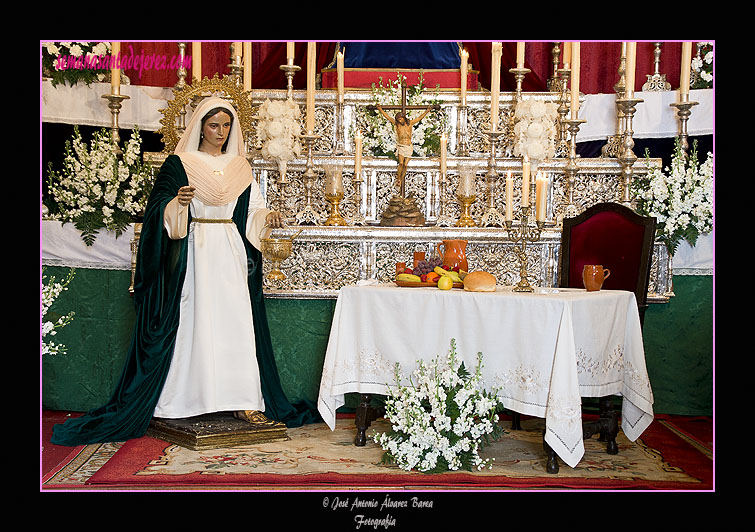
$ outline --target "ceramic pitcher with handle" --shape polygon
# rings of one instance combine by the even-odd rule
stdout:
[[[443,267],[450,268],[457,266],[462,270],[468,271],[468,262],[465,253],[467,242],[466,240],[444,240],[437,244],[437,251],[443,262]]]

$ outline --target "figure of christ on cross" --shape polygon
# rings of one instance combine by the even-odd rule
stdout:
[[[397,145],[396,152],[398,166],[395,183],[401,197],[405,197],[405,180],[408,164],[413,152],[412,135],[413,126],[419,122],[432,110],[436,110],[441,109],[439,105],[422,106],[420,105],[406,105],[406,85],[402,80],[402,96],[401,105],[395,106],[391,106],[371,105],[366,107],[369,109],[377,109],[393,126],[396,133],[396,141]],[[424,109],[423,113],[415,119],[409,120],[406,114],[407,109]],[[394,118],[387,113],[386,109],[398,109]]]

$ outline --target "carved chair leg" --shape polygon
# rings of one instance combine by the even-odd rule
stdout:
[[[360,403],[356,409],[355,416],[356,434],[354,442],[355,446],[364,446],[366,443],[366,430],[374,417],[374,412],[370,405],[371,398],[370,394],[362,394]]]
[[[545,451],[547,457],[546,468],[546,472],[550,474],[557,474],[559,471],[559,465],[557,456],[555,452],[545,440],[545,431],[543,431],[543,447]]]

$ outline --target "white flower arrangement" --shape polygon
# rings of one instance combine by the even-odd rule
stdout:
[[[130,223],[142,214],[152,187],[151,173],[141,160],[141,140],[138,129],[134,129],[129,140],[125,143],[122,158],[118,156],[117,147],[112,141],[110,131],[104,128],[94,132],[90,145],[86,145],[79,131],[75,127],[72,141],[66,141],[62,172],[54,171],[50,162],[48,173],[48,196],[46,204],[49,210],[49,218],[73,223],[82,234],[82,238],[87,245],[92,245],[99,229],[115,230],[116,237],[120,236]]]
[[[677,137],[670,168],[667,166],[665,174],[658,166],[652,167],[648,164],[648,175],[634,179],[632,187],[637,201],[637,212],[645,216],[654,216],[657,220],[657,235],[664,243],[672,256],[682,240],[686,240],[690,245],[694,246],[699,235],[711,233],[713,226],[713,207],[714,177],[713,154],[709,152],[704,163],[699,163],[697,152],[697,142],[693,142],[691,153],[687,156],[683,151]]]
[[[386,416],[392,423],[392,432],[376,434],[372,437],[385,451],[382,463],[396,463],[401,469],[409,471],[414,469],[427,473],[464,469],[468,470],[492,467],[490,459],[482,459],[479,454],[483,446],[500,435],[502,430],[498,423],[497,411],[501,405],[495,394],[482,390],[482,353],[477,354],[477,364],[474,374],[470,374],[457,355],[455,340],[451,340],[451,348],[445,360],[434,359],[428,364],[419,360],[418,368],[413,374],[416,383],[410,378],[408,386],[403,384],[399,364],[395,369],[396,382],[385,402]]]
[[[48,283],[44,283],[47,277],[45,274],[46,269],[43,267],[42,277],[42,355],[50,354],[49,355],[63,354],[68,350],[63,344],[57,344],[50,340],[45,340],[45,337],[51,337],[56,335],[58,329],[62,328],[72,321],[75,313],[72,311],[65,315],[59,316],[48,316],[48,311],[60,294],[67,289],[75,274],[75,269],[70,269],[68,275],[62,282],[58,283],[55,277],[51,277]]]
[[[273,160],[278,163],[281,176],[285,175],[287,162],[301,155],[301,146],[299,139],[301,132],[300,118],[301,114],[299,106],[290,98],[286,100],[272,100],[266,99],[260,107],[258,115],[257,139],[262,145],[261,153],[263,158]]]
[[[556,146],[558,111],[555,103],[531,99],[521,99],[516,105],[514,116],[515,121],[513,155],[520,157],[528,157],[534,172],[541,161],[555,156]]]
[[[111,50],[110,42],[44,42],[42,46],[42,75],[50,78],[53,86],[67,81],[71,86],[81,81],[88,85],[93,82],[102,82],[109,79],[110,72],[108,68],[90,68],[85,66],[92,64],[94,57],[103,57],[108,55]]]
[[[698,42],[699,54],[692,58],[691,67],[694,72],[698,75],[692,87],[695,89],[712,87],[713,81],[713,66],[714,54],[712,42]]]
[[[362,130],[364,151],[375,157],[384,156],[396,159],[396,136],[392,124],[388,121],[376,110],[369,110],[364,107],[357,107],[357,127]],[[440,134],[445,128],[446,117],[444,113],[433,110],[430,114],[412,128],[412,143],[414,151],[413,156],[426,157],[439,152],[440,144]],[[374,105],[389,106],[400,105],[402,96],[401,83],[407,79],[398,72],[397,79],[384,84],[381,76],[378,87],[372,83],[372,97]],[[415,105],[430,106],[438,104],[437,98],[426,94],[422,73],[417,85],[407,87],[407,105]],[[407,116],[410,120],[422,113],[421,110],[407,110]],[[387,110],[390,115],[396,111]]]

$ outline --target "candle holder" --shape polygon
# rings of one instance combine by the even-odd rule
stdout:
[[[671,87],[670,83],[666,81],[666,75],[660,73],[660,59],[662,42],[654,42],[654,73],[651,75],[647,75],[647,81],[642,87],[642,91],[649,92],[655,91],[659,92],[664,91],[670,91]]]
[[[293,93],[293,78],[296,73],[301,70],[301,67],[296,65],[290,64],[286,64],[279,67],[284,72],[287,79],[287,97],[292,99]]]
[[[343,199],[344,195],[343,191],[331,194],[326,193],[325,197],[329,204],[330,208],[330,213],[324,224],[326,226],[344,226],[348,225],[346,221],[340,213],[339,205]]]
[[[457,108],[456,155],[459,157],[465,157],[469,156],[468,125],[468,105],[461,105]]]
[[[304,207],[296,214],[295,218],[298,225],[319,225],[320,221],[320,216],[315,210],[312,204],[313,188],[317,175],[314,170],[313,157],[313,146],[315,141],[320,138],[319,135],[315,135],[309,132],[305,135],[300,136],[306,146],[307,156],[306,169],[302,177],[305,189],[305,198]]]
[[[522,90],[522,84],[525,76],[532,71],[527,68],[512,68],[508,71],[513,74],[514,74],[516,82],[516,101],[521,100]]]
[[[187,74],[187,70],[184,65],[185,61],[185,54],[186,42],[178,42],[179,60],[178,64],[180,65],[177,71],[177,77],[178,79],[174,87],[175,90],[182,90],[186,85],[185,79]]]
[[[336,105],[334,121],[335,119],[335,124],[334,155],[341,155],[345,154],[344,125],[344,115],[345,103],[339,99]]]
[[[105,94],[101,97],[108,100],[108,106],[111,111],[112,116],[111,139],[115,147],[115,151],[117,155],[122,155],[122,150],[120,147],[119,122],[119,114],[122,107],[122,102],[131,98],[127,95],[115,94]]]
[[[633,178],[633,166],[637,159],[633,151],[634,143],[633,136],[632,123],[636,105],[645,100],[633,98],[623,98],[616,101],[624,116],[625,124],[625,128],[622,140],[621,151],[618,158],[622,167],[622,192],[621,203],[626,206],[631,208],[631,185]]]
[[[567,200],[564,217],[574,217],[578,215],[578,210],[574,200],[574,192],[576,177],[579,171],[579,167],[576,161],[577,157],[576,152],[576,140],[580,125],[587,121],[583,119],[565,119],[564,123],[569,134],[569,154],[567,164],[565,168],[565,172],[567,185]]]
[[[329,204],[329,210],[330,214],[324,223],[327,226],[342,226],[347,225],[346,221],[340,213],[340,204],[344,198],[343,179],[342,175],[343,169],[342,165],[338,164],[329,164],[324,166],[325,174],[325,197]]]
[[[567,155],[569,152],[569,143],[568,126],[566,123],[569,112],[569,103],[568,80],[572,71],[569,69],[559,69],[557,73],[558,78],[559,104],[558,108],[559,122],[559,136],[556,151],[556,153]]]
[[[362,207],[362,187],[364,180],[362,177],[362,170],[360,170],[351,181],[354,185],[355,193],[355,213],[350,223],[353,225],[366,226],[366,221]]]
[[[512,288],[516,292],[533,292],[534,288],[530,284],[528,278],[528,274],[526,249],[528,241],[534,243],[541,238],[542,231],[545,225],[545,221],[535,221],[534,227],[528,223],[530,216],[531,206],[520,206],[518,228],[514,228],[512,220],[506,220],[504,226],[509,239],[516,245],[516,252],[520,265],[520,282]]]
[[[480,225],[483,227],[503,227],[504,217],[495,207],[495,186],[498,175],[496,168],[496,149],[498,138],[502,133],[498,131],[487,131],[486,133],[490,139],[490,151],[488,165],[488,170],[486,174],[487,196],[487,208],[481,219]]]
[[[685,157],[689,147],[688,140],[688,121],[691,114],[691,108],[696,105],[698,105],[698,102],[690,101],[683,102],[676,102],[669,105],[677,109],[677,116],[679,117],[681,130],[680,135],[681,147]]]
[[[447,208],[446,191],[448,178],[446,172],[441,172],[438,180],[439,212],[436,221],[436,226],[441,227],[449,227],[455,224],[455,220],[447,213]]]
[[[461,192],[457,192],[457,197],[461,205],[461,216],[454,226],[461,227],[475,227],[476,224],[470,213],[471,206],[476,200],[476,194],[466,195]]]

